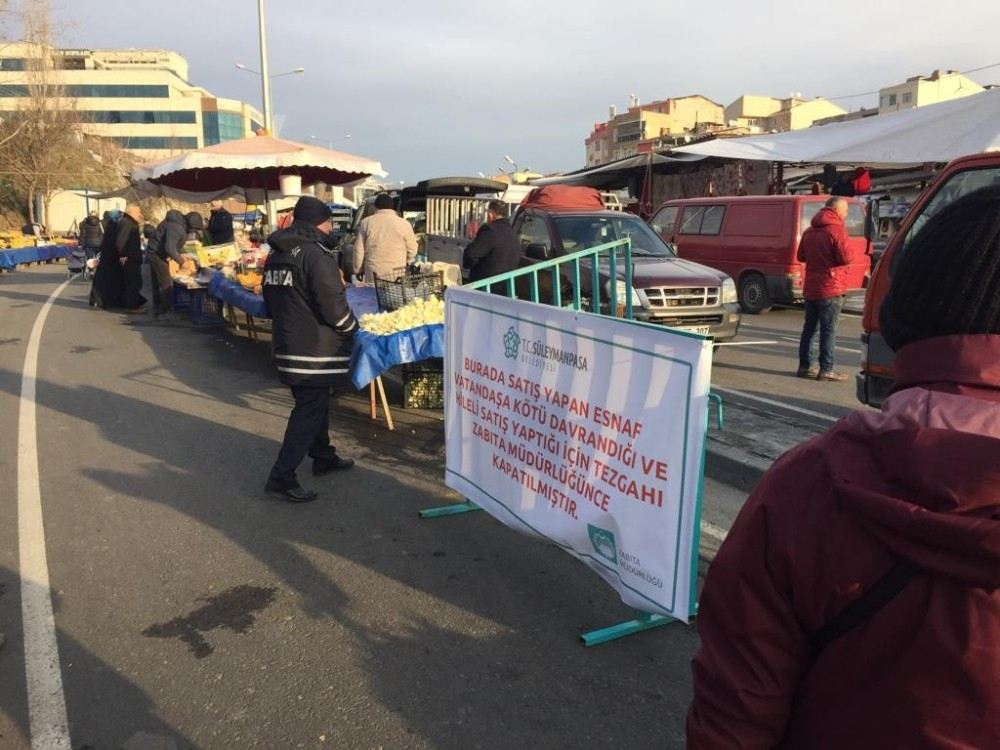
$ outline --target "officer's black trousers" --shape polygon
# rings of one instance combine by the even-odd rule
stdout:
[[[296,470],[307,454],[314,458],[332,458],[335,454],[335,449],[331,446],[328,431],[330,392],[330,387],[290,386],[295,402],[287,424],[283,442],[277,459],[270,473],[269,481],[285,488],[297,486]]]

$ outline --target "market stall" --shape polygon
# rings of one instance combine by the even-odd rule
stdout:
[[[0,250],[0,270],[13,270],[19,265],[44,262],[68,257],[70,250],[76,245],[60,244],[46,245]]]
[[[360,390],[369,385],[373,419],[375,414],[376,395],[381,403],[389,428],[393,430],[393,423],[381,376],[394,366],[423,362],[444,357],[443,302],[439,299],[416,299],[394,311],[381,311],[375,287],[358,285],[346,288],[348,304],[361,323],[361,329],[355,334],[351,364],[351,382]],[[248,331],[252,338],[257,338],[259,327],[255,320],[270,319],[263,296],[254,286],[260,281],[250,273],[237,274],[220,270],[214,272],[205,287],[208,294],[219,301],[226,311],[226,317],[235,324],[235,310],[244,314]]]

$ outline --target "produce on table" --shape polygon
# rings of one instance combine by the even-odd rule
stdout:
[[[364,331],[378,335],[389,335],[425,325],[444,324],[444,301],[435,297],[428,299],[418,299],[395,311],[363,315],[359,321],[360,327]]]
[[[236,273],[236,281],[244,288],[258,294],[262,293],[263,274],[255,271],[248,271],[244,273]]]
[[[193,277],[197,275],[198,271],[198,267],[197,263],[193,258],[185,256],[183,264],[178,264],[173,259],[167,258],[169,272],[172,278],[185,277]]]

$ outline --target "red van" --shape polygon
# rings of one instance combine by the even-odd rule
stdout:
[[[801,301],[805,267],[796,258],[800,237],[830,196],[798,195],[723,197],[670,200],[650,220],[651,227],[665,240],[675,246],[680,257],[723,271],[736,281],[742,311],[753,314],[766,312],[774,304],[789,304]],[[849,208],[846,223],[852,255],[856,260],[847,279],[850,288],[862,288],[870,268],[870,259],[865,232],[865,210],[862,201],[848,198]]]
[[[948,164],[911,206],[898,229],[893,235],[873,272],[866,294],[863,321],[861,371],[857,378],[857,397],[862,403],[879,407],[892,386],[894,353],[881,335],[879,325],[879,311],[890,287],[891,277],[908,244],[928,219],[956,200],[978,189],[1000,183],[1000,153],[985,153],[960,158]]]

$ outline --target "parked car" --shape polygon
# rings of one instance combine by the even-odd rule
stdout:
[[[674,244],[680,257],[723,271],[736,281],[741,308],[744,312],[754,314],[766,312],[775,304],[790,304],[801,301],[805,267],[796,258],[800,238],[829,196],[781,195],[682,199],[667,201],[650,220],[651,226],[665,241]],[[849,211],[845,222],[851,247],[856,261],[850,268],[848,283],[851,288],[863,288],[871,268],[869,243],[865,236],[865,206],[860,200],[849,199]]]
[[[862,403],[879,407],[891,389],[894,375],[893,367],[895,355],[880,332],[879,312],[891,286],[893,273],[911,240],[930,218],[952,203],[975,190],[1000,183],[1000,153],[984,153],[962,157],[948,164],[919,196],[906,213],[899,227],[891,237],[880,260],[876,266],[866,293],[861,338],[862,342],[861,371],[857,376],[857,397]]]
[[[718,342],[736,337],[741,319],[735,283],[726,273],[677,257],[672,246],[665,242],[638,217],[628,213],[606,210],[598,190],[580,187],[552,186],[535,191],[524,200],[514,220],[514,228],[527,264],[626,238],[631,240],[633,267],[633,290],[627,290],[620,270],[616,282],[616,297],[621,302],[631,293],[635,319],[708,335]],[[591,273],[581,273],[581,293],[587,297],[597,294],[605,305],[610,299],[610,270],[605,262],[601,267],[602,289],[592,290]]]

